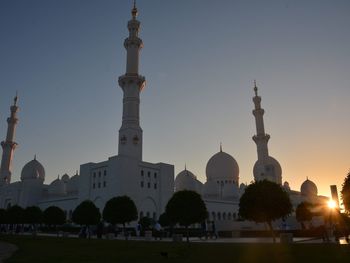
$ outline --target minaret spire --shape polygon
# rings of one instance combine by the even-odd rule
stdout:
[[[258,88],[256,84],[256,82],[254,79],[254,87],[255,97],[254,95],[253,100],[255,107],[254,111],[253,109],[253,114],[255,117],[256,127],[256,131],[257,133],[253,138],[257,146],[258,154],[258,160],[263,160],[267,158],[269,154],[268,153],[268,147],[267,145],[270,138],[270,136],[269,135],[265,133],[264,125],[264,121],[263,117],[264,113],[264,109],[261,108],[261,97],[257,94]]]
[[[254,177],[256,181],[263,180],[269,180],[278,184],[282,184],[282,170],[280,165],[277,160],[270,156],[268,150],[268,142],[271,136],[265,133],[263,114],[264,116],[264,109],[261,108],[261,98],[258,94],[258,88],[254,80],[254,91],[255,95],[253,98],[254,106],[253,115],[255,116],[256,128],[256,135],[253,136],[253,139],[257,146],[257,151],[258,159],[255,164],[253,169],[254,173]]]
[[[15,137],[16,126],[18,122],[17,113],[19,109],[17,105],[18,97],[16,92],[16,96],[14,98],[14,102],[12,106],[10,108],[11,114],[9,118],[7,119],[8,127],[7,131],[6,140],[2,141],[1,144],[3,150],[0,169],[0,186],[11,182],[12,167],[12,163],[14,151],[17,145],[18,144],[14,141]]]
[[[131,12],[132,14],[133,19],[137,19],[136,18],[138,14],[138,11],[136,5],[136,0],[134,0],[133,3],[133,8]]]
[[[143,46],[143,41],[138,37],[140,26],[140,22],[136,19],[138,12],[136,6],[135,0],[131,12],[132,17],[127,26],[129,31],[129,35],[124,42],[124,46],[127,51],[126,74],[120,76],[118,82],[123,91],[123,108],[122,125],[119,131],[119,144],[118,151],[119,155],[125,156],[142,160],[142,130],[139,123],[140,122],[139,117],[140,94],[145,84],[145,78],[139,74],[139,53]]]

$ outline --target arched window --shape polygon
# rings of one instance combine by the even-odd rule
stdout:
[[[237,217],[236,213],[233,213],[233,219],[236,219],[236,215]]]
[[[228,220],[232,220],[232,217],[230,211],[228,214]]]
[[[220,220],[221,220],[221,213],[219,211],[217,214],[217,219]]]
[[[149,219],[150,217],[150,212],[147,212],[146,215]]]
[[[226,220],[226,213],[224,211],[223,216],[223,220]]]

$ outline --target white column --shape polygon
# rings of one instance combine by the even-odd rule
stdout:
[[[132,10],[132,18],[128,23],[129,37],[125,39],[124,46],[127,50],[126,73],[120,77],[118,82],[123,91],[123,108],[122,125],[119,131],[119,141],[118,154],[121,155],[142,160],[142,130],[140,126],[140,93],[145,84],[145,78],[138,74],[139,70],[139,54],[140,50],[143,46],[143,42],[138,36],[140,26],[140,22],[136,20],[137,14],[137,10],[135,6]]]

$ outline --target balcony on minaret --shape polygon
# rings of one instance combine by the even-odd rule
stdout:
[[[265,142],[266,144],[269,141],[270,137],[270,135],[268,134],[258,134],[260,135],[255,135],[251,138],[253,139],[255,143]]]
[[[145,77],[137,74],[132,74],[128,73],[124,75],[123,75],[118,78],[118,83],[120,87],[124,90],[124,88],[126,88],[130,85],[134,84],[135,83],[138,87],[141,92],[145,85]]]

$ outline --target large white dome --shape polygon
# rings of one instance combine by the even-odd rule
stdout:
[[[277,160],[270,156],[269,156],[264,160],[257,160],[255,164],[253,170],[254,177],[256,181],[260,181],[265,179],[279,184],[282,184],[282,170],[281,166]]]
[[[43,181],[44,181],[45,177],[45,170],[42,164],[34,158],[33,160],[29,162],[22,168],[21,175],[21,180],[35,179],[39,179]]]
[[[175,191],[188,190],[196,191],[196,182],[197,180],[195,175],[191,172],[186,169],[182,171],[176,176],[175,183]]]
[[[302,183],[300,190],[302,195],[305,196],[316,196],[318,192],[318,190],[316,184],[312,181],[308,179]]]
[[[235,159],[230,155],[224,152],[220,151],[211,157],[208,162],[206,167],[206,171],[207,181],[213,181],[217,182],[218,181],[226,183],[230,182],[235,184],[238,185],[239,181],[239,167]]]

